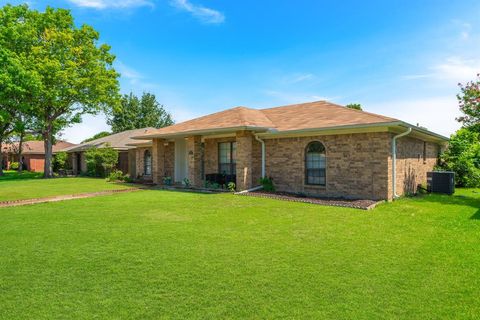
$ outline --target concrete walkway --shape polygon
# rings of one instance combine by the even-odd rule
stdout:
[[[129,189],[111,190],[88,193],[65,195],[54,196],[41,198],[31,199],[18,200],[6,201],[0,201],[0,208],[9,207],[21,206],[41,203],[54,202],[76,199],[89,198],[106,195],[120,193],[135,192],[133,191],[145,190],[145,188],[127,188]]]

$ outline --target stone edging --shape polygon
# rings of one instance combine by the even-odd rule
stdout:
[[[53,196],[41,198],[14,200],[0,201],[0,208],[9,207],[20,206],[34,204],[52,202],[56,202],[60,201],[76,199],[89,198],[104,195],[137,191],[144,189],[142,188],[126,188],[128,189],[123,189],[109,190],[87,193],[64,195]]]
[[[366,210],[370,210],[374,208],[379,204],[385,201],[378,201],[366,206],[357,205],[352,202],[345,201],[339,200],[338,201],[334,200],[325,200],[313,198],[300,198],[292,196],[281,195],[260,193],[250,192],[239,193],[235,193],[235,195],[247,196],[263,198],[280,200],[294,202],[306,203],[319,205],[352,208]]]

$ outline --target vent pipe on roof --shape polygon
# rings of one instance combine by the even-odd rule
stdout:
[[[399,195],[397,195],[396,190],[396,141],[397,139],[405,136],[411,133],[412,129],[413,128],[409,127],[408,130],[402,133],[397,135],[392,138],[392,183],[393,199],[399,198]]]
[[[259,138],[257,134],[255,134],[255,139],[261,143],[262,156],[261,161],[261,177],[264,178],[265,176],[265,164],[266,160],[265,143],[262,139]]]

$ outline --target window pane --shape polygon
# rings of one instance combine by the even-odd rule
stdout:
[[[318,142],[312,142],[307,146],[306,151],[305,161],[306,179],[307,184],[321,185],[325,185],[326,181],[326,165],[325,148],[322,143]]]

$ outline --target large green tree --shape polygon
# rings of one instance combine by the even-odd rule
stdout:
[[[128,95],[124,95],[121,100],[120,106],[116,108],[112,108],[108,118],[107,123],[111,126],[113,134],[127,130],[149,127],[159,128],[168,126],[173,124],[174,122],[170,113],[165,110],[164,106],[157,102],[155,95],[150,93],[144,93],[140,99],[132,93]]]
[[[18,55],[14,52],[2,46],[2,42],[0,42],[0,149],[2,151],[2,145],[10,136],[15,130],[22,127],[22,116],[28,109],[32,96],[36,91],[38,87],[38,82],[34,74],[30,72],[26,69],[27,62],[24,57]],[[0,152],[0,175],[3,175],[3,165],[2,153]],[[0,27],[0,40],[2,34],[8,33],[9,29]],[[0,14],[0,26],[3,18]]]
[[[52,177],[52,142],[55,134],[71,124],[80,122],[83,114],[95,114],[109,107],[114,107],[118,100],[119,87],[117,78],[119,74],[111,67],[115,58],[110,52],[110,47],[104,44],[98,44],[99,34],[92,27],[85,25],[77,27],[69,10],[48,8],[43,12],[29,9],[27,5],[15,6],[7,5],[1,9],[0,18],[5,18],[0,22],[6,27],[6,32],[0,32],[0,46],[15,53],[28,61],[27,67],[29,72],[32,72],[40,83],[39,89],[34,98],[30,102],[30,111],[35,120],[35,128],[43,137],[45,148],[45,158],[44,177]]]
[[[468,127],[480,133],[480,74],[477,74],[477,78],[475,80],[471,81],[466,84],[459,84],[461,92],[457,96],[459,103],[460,109],[463,115],[456,119],[460,122],[466,127]]]
[[[88,142],[91,141],[105,137],[106,137],[112,134],[111,133],[106,131],[102,131],[98,133],[89,138],[86,139],[81,142],[82,143]]]

